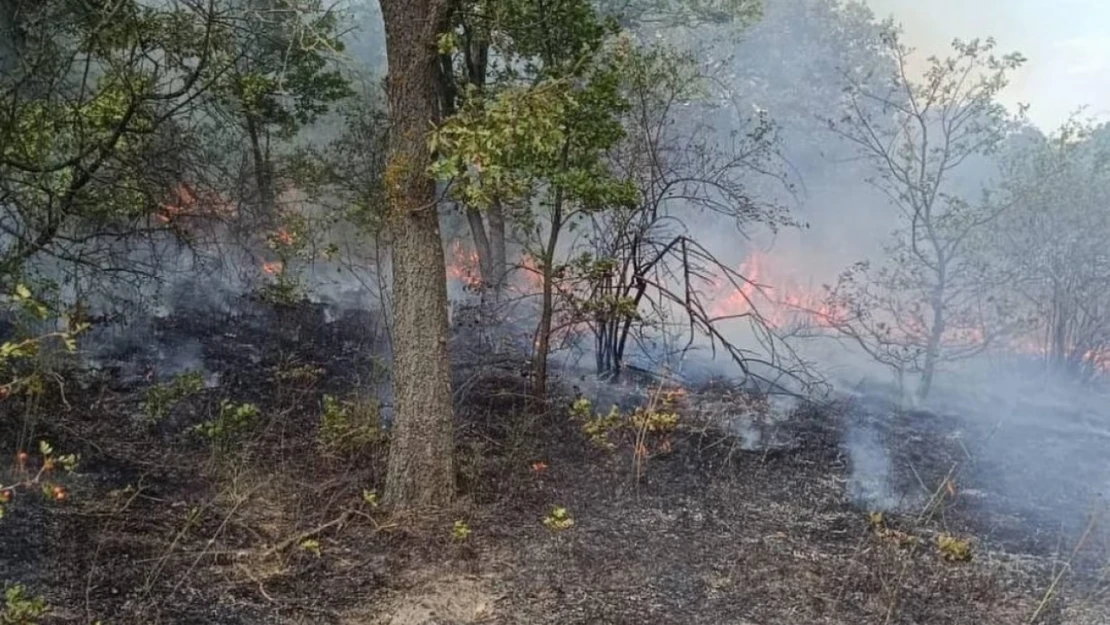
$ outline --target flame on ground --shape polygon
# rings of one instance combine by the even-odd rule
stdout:
[[[802,327],[825,329],[832,331],[846,322],[848,314],[830,303],[825,287],[806,286],[799,277],[803,272],[783,271],[780,266],[790,266],[756,250],[736,267],[735,271],[743,280],[716,276],[709,279],[709,287],[704,295],[708,301],[705,307],[709,317],[723,324],[756,316],[772,329],[784,331]],[[447,279],[476,290],[482,285],[478,253],[474,249],[460,240],[449,245],[447,257]],[[543,279],[537,261],[528,255],[521,260],[517,280],[508,286],[522,295],[533,295],[542,292]],[[951,327],[944,333],[943,344],[964,348],[971,348],[984,344],[989,333],[978,327]],[[1003,348],[1015,354],[1030,356],[1047,357],[1049,351],[1043,338],[1035,335],[1011,337],[1003,343]],[[1110,349],[1095,349],[1086,351],[1081,360],[1102,373],[1110,372]],[[919,327],[906,327],[899,331],[912,335],[912,340],[921,342],[928,333],[923,325]],[[569,334],[575,329],[564,326],[563,331]]]
[[[771,263],[766,254],[754,251],[736,267],[736,273],[745,279],[736,283],[721,276],[711,281],[708,311],[711,317],[722,320],[753,316],[757,316],[774,329],[785,329],[802,323],[822,327],[833,327],[843,316],[831,306],[823,289],[804,286],[793,272],[767,271]]]

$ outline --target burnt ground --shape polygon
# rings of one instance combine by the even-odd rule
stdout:
[[[47,502],[32,492],[19,492],[0,524],[0,577],[46,599],[53,608],[45,623],[268,623],[413,624],[512,623],[933,624],[1110,623],[1106,533],[1085,514],[1042,514],[1071,498],[1063,487],[1032,493],[1019,488],[1028,465],[1019,456],[978,462],[972,442],[990,438],[947,416],[899,411],[882,401],[858,399],[804,406],[776,416],[725,383],[685,389],[677,432],[647,436],[638,457],[633,432],[613,432],[614,450],[601,449],[568,415],[569,396],[539,407],[526,397],[526,380],[510,368],[472,367],[458,371],[460,502],[450,511],[394,518],[368,503],[362,494],[381,485],[386,444],[372,440],[353,453],[319,446],[323,395],[354,400],[377,389],[377,323],[367,312],[340,313],[309,305],[277,311],[258,305],[230,314],[192,311],[154,321],[123,350],[99,355],[100,371],[73,373],[31,398],[14,396],[5,401],[0,441],[11,452],[45,436],[62,452],[82,455],[77,473],[60,479],[70,494],[64,502]],[[170,375],[202,364],[207,384],[153,424],[144,415],[143,388]],[[257,404],[261,415],[239,439],[221,449],[191,433],[191,427],[215,416],[223,399]],[[947,561],[936,543],[942,533],[970,542],[970,562]],[[565,508],[574,526],[555,532],[542,522],[556,506]],[[878,484],[865,472],[873,443],[889,473]],[[1011,475],[1013,487],[989,492],[985,476]],[[464,541],[452,536],[457,520],[472,532]],[[880,522],[868,514],[878,506],[889,508]]]

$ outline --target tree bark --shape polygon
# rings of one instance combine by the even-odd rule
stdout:
[[[500,201],[495,201],[488,210],[487,218],[489,226],[488,230],[491,255],[491,281],[495,296],[499,297],[501,292],[505,285],[505,281],[508,268],[506,246],[506,227],[503,207]]]
[[[533,360],[533,392],[538,399],[545,399],[547,394],[548,368],[548,359],[550,351],[554,308],[554,266],[557,242],[562,227],[563,211],[563,192],[560,188],[555,191],[555,195],[549,237],[541,259],[542,266],[540,267],[542,283],[541,316],[537,330]]]
[[[447,346],[448,320],[445,260],[439,228],[435,184],[427,172],[432,156],[427,146],[427,134],[439,117],[437,36],[446,28],[449,9],[444,0],[382,0],[388,60],[388,99],[391,116],[388,159],[385,180],[388,194],[393,251],[393,373],[395,415],[385,488],[385,502],[396,509],[436,507],[452,501],[455,490],[454,467],[454,419]]]
[[[465,212],[471,232],[479,262],[479,271],[483,290],[492,286],[493,256],[491,246],[480,209],[467,205]]]
[[[248,113],[245,120],[250,143],[253,165],[253,172],[257,189],[258,207],[262,221],[266,228],[275,227],[277,202],[276,183],[273,166],[268,147],[263,145],[264,139],[262,135],[264,131],[254,114]]]
[[[936,367],[940,357],[941,345],[946,327],[946,320],[944,300],[945,286],[944,265],[941,265],[940,281],[934,292],[931,302],[933,316],[930,333],[927,340],[926,351],[921,380],[917,393],[917,399],[919,403],[924,403],[932,390]]]

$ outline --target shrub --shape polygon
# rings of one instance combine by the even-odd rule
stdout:
[[[41,597],[30,597],[23,586],[18,584],[7,587],[4,592],[4,603],[3,608],[0,612],[0,625],[37,625],[40,618],[46,616],[50,609]]]
[[[630,434],[636,441],[638,446],[643,446],[646,433],[664,435],[674,432],[678,425],[679,416],[665,401],[656,406],[640,407],[629,413],[622,413],[617,406],[613,406],[607,414],[593,413],[591,403],[586,399],[578,399],[571,407],[571,417],[582,424],[583,432],[593,444],[606,449],[615,449],[617,442],[613,440],[624,434]]]
[[[176,376],[166,383],[154,385],[145,391],[143,402],[143,412],[150,423],[156,424],[165,419],[175,406],[186,398],[201,391],[204,387],[204,374],[200,371],[190,371]]]
[[[41,441],[39,447],[40,460],[37,469],[32,468],[32,458],[27,452],[18,452],[16,459],[16,478],[8,484],[0,484],[0,519],[6,514],[6,507],[13,499],[19,491],[30,491],[38,488],[46,499],[58,502],[66,501],[68,495],[64,487],[54,479],[56,471],[59,467],[67,473],[74,472],[79,458],[74,454],[58,455],[49,443]]]
[[[382,440],[384,435],[381,425],[380,411],[377,404],[364,398],[341,401],[330,395],[325,395],[323,399],[323,409],[318,436],[318,443],[322,450],[329,454],[346,456],[357,453]]]
[[[221,402],[218,415],[214,418],[194,426],[193,431],[209,441],[221,450],[225,450],[253,427],[260,413],[256,405],[249,403],[235,403],[225,399]]]

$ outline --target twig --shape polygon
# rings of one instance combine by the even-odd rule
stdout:
[[[263,553],[264,558],[287,549],[291,546],[299,543],[332,527],[342,525],[350,518],[352,511],[347,509],[337,518],[320,525],[315,528],[297,534],[279,543],[270,549]]]

